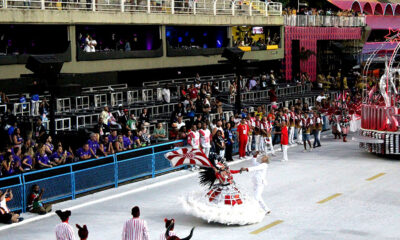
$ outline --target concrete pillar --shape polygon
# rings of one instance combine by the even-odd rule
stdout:
[[[228,47],[232,47],[233,45],[233,37],[232,30],[232,26],[228,26],[227,29],[227,38],[230,39],[229,42]]]
[[[71,63],[72,63],[76,62],[77,56],[77,46],[76,27],[75,25],[72,25],[68,26],[68,40],[70,41],[71,47]]]
[[[166,27],[167,26],[164,25],[160,26],[161,30],[160,33],[161,31],[161,36],[160,36],[162,40],[163,53],[163,57],[166,57],[167,55],[167,46],[166,31]]]

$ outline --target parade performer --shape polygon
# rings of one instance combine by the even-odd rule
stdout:
[[[181,238],[177,237],[174,233],[172,235],[171,233],[174,227],[174,223],[175,221],[174,219],[170,219],[172,220],[167,220],[171,222],[171,223],[167,228],[167,229],[163,237],[165,238],[159,238],[162,240],[190,240],[192,238],[195,227],[192,228],[190,233],[189,236],[185,237],[186,238]]]
[[[252,150],[252,145],[253,133],[255,125],[255,120],[254,113],[252,113],[250,117],[250,115],[247,116],[247,125],[249,126],[248,141],[246,148],[246,152],[249,154],[251,154]]]
[[[267,117],[264,117],[264,120],[261,125],[261,130],[263,134],[264,150],[265,154],[269,153],[268,152],[268,148],[270,148],[270,151],[273,156],[275,156],[275,151],[273,146],[272,137],[272,133],[273,123],[271,120],[271,118],[267,120]]]
[[[342,114],[340,118],[340,126],[343,138],[343,142],[347,142],[347,135],[349,131],[350,125],[350,121],[351,119],[349,115],[348,116],[348,111],[347,109],[343,109],[342,112]]]
[[[165,156],[171,163],[174,168],[183,165],[189,165],[193,164],[205,168],[200,173],[200,183],[204,186],[209,186],[207,192],[199,191],[195,191],[189,194],[182,199],[183,206],[186,211],[209,222],[217,222],[228,225],[235,224],[240,225],[253,224],[262,221],[265,214],[263,210],[259,205],[255,199],[240,191],[233,179],[233,174],[241,173],[244,169],[238,170],[230,170],[228,166],[223,162],[218,162],[214,163],[213,159],[208,159],[201,150],[195,149],[182,148],[178,150],[167,153]]]
[[[312,151],[312,148],[310,140],[311,127],[313,123],[312,119],[309,117],[308,113],[305,113],[303,119],[302,117],[301,122],[300,124],[302,128],[302,135],[304,148],[304,152],[308,151],[307,150],[307,143],[308,141],[310,151]]]
[[[200,135],[200,139],[201,147],[206,156],[208,157],[210,152],[211,144],[211,133],[209,129],[208,130],[207,125],[206,123],[202,123],[202,129],[199,130]]]
[[[313,148],[320,147],[321,147],[320,138],[320,134],[322,130],[322,119],[318,113],[316,112],[314,112],[313,121],[313,131],[314,139]]]
[[[253,166],[245,169],[249,172],[254,172],[252,179],[253,180],[254,192],[254,197],[259,204],[262,208],[264,210],[265,214],[269,214],[271,211],[269,207],[265,204],[262,198],[262,194],[267,183],[266,175],[269,162],[269,160],[267,156],[262,156],[261,162],[257,162],[258,152],[256,152],[253,157],[252,162]]]
[[[339,119],[338,114],[339,116],[340,112],[334,112],[330,117],[330,121],[332,130],[332,134],[333,134],[335,139],[339,138],[340,140],[341,138],[341,129],[339,125]]]
[[[294,139],[295,133],[296,119],[295,110],[294,106],[292,106],[289,113],[289,143],[290,145],[295,143]]]

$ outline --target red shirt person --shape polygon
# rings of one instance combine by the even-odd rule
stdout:
[[[282,161],[288,161],[288,157],[287,153],[289,137],[288,136],[288,130],[287,125],[285,121],[282,121],[281,126],[281,143],[282,147],[283,157]]]
[[[240,159],[244,158],[245,157],[246,147],[248,140],[249,127],[246,123],[244,118],[243,118],[237,128],[237,130],[239,138],[239,155]]]

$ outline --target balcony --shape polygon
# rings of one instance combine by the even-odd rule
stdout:
[[[0,0],[0,9],[20,9],[27,10],[31,9],[61,11],[65,10],[74,11],[109,12],[141,13],[154,14],[189,15],[200,15],[215,16],[219,15],[232,16],[282,16],[282,4],[273,2],[265,2],[258,0],[239,1],[235,0],[182,0],[122,0],[118,1],[112,0],[95,0],[75,1],[63,0],[59,1],[49,0]]]
[[[289,15],[284,17],[284,21],[286,26],[307,27],[366,27],[366,20],[365,16],[359,17],[349,17],[329,16],[307,15]]]

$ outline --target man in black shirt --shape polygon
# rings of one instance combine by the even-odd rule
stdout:
[[[46,132],[46,128],[43,126],[42,121],[40,118],[38,118],[34,127],[33,137],[36,141],[37,142],[44,142],[44,137]]]

